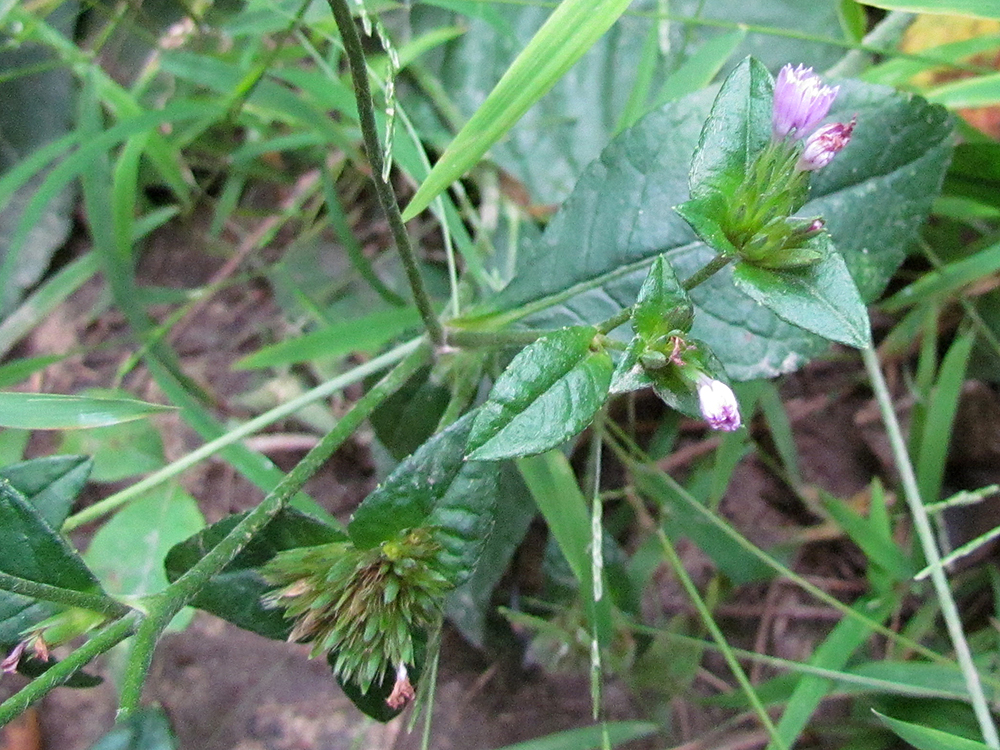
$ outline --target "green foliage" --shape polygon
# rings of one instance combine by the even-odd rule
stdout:
[[[541,453],[564,442],[589,424],[606,399],[613,370],[612,360],[593,328],[577,327],[566,329],[542,338],[522,350],[495,383],[486,402],[477,413],[468,441],[466,458],[473,461],[502,459]]]
[[[720,707],[753,710],[775,750],[799,742],[824,700],[846,696],[860,721],[845,727],[847,747],[890,741],[868,710],[883,707],[888,728],[918,748],[995,746],[988,702],[1000,687],[983,657],[997,646],[988,630],[973,634],[970,660],[945,569],[998,533],[990,530],[938,560],[928,520],[947,525],[942,509],[983,500],[986,490],[935,503],[946,485],[950,434],[968,374],[999,356],[996,273],[999,161],[995,145],[967,131],[951,165],[953,122],[947,108],[997,103],[997,79],[969,56],[996,48],[996,39],[954,41],[916,57],[892,52],[896,15],[870,30],[861,4],[679,0],[668,4],[566,0],[555,8],[436,0],[401,12],[332,0],[336,23],[321,3],[213,6],[188,27],[173,12],[120,15],[76,41],[59,18],[17,4],[0,10],[8,46],[40,51],[50,70],[4,69],[0,85],[32,100],[15,127],[44,120],[31,151],[19,141],[0,178],[5,311],[34,283],[65,227],[71,190],[83,186],[82,226],[93,248],[40,285],[0,326],[0,351],[7,353],[84,282],[105,283],[136,344],[114,381],[131,383],[136,368],[149,371],[169,407],[137,402],[127,395],[0,393],[3,427],[60,430],[60,455],[0,469],[0,644],[33,683],[0,707],[0,723],[59,684],[93,684],[81,667],[131,635],[121,690],[123,722],[93,748],[159,750],[176,745],[162,712],[141,710],[142,685],[158,635],[190,604],[269,638],[308,641],[361,711],[384,722],[432,691],[442,615],[478,645],[495,646],[498,601],[531,656],[550,648],[589,663],[595,725],[505,748],[610,747],[658,730],[671,743],[668,704],[688,694],[704,653],[720,654],[743,691],[712,700]],[[896,278],[881,313],[901,316],[884,349],[900,355],[921,336],[909,440],[917,469],[892,441],[920,551],[906,544],[907,521],[875,481],[865,510],[810,481],[777,385],[736,384],[745,429],[705,443],[683,415],[715,425],[701,387],[791,373],[838,341],[874,359],[867,307]],[[248,279],[271,290],[291,333],[241,339],[238,369],[276,407],[242,425],[218,420],[215,405],[256,409],[260,401],[208,390],[179,352],[179,333],[214,294]],[[792,580],[840,617],[808,655],[796,661],[731,648],[718,613],[735,589]],[[799,61],[845,74],[829,119],[858,121],[851,143],[830,165],[806,177],[794,164],[798,147],[771,144],[772,69]],[[825,523],[764,551],[734,529],[724,497],[750,454]],[[153,289],[137,275],[144,239],[157,227],[205,214],[213,249],[234,257],[206,287],[178,290]],[[367,418],[373,427],[379,479],[344,529],[299,490]],[[255,509],[205,525],[196,501],[167,480],[215,452],[268,494]],[[866,567],[860,599],[845,604],[784,563],[814,530],[855,544]],[[287,475],[241,440],[288,417],[329,434]],[[650,701],[657,724],[602,722],[602,681],[613,673]],[[160,433],[144,418],[170,407],[208,443],[168,465]],[[75,352],[12,358],[0,373],[10,386],[69,361]],[[657,608],[665,562],[694,608],[667,618]],[[918,86],[911,76],[944,65],[974,74],[924,89],[926,99],[879,85]],[[72,516],[84,483],[118,481],[153,473]],[[59,529],[75,529],[117,509],[93,534],[82,558]],[[382,220],[369,215],[371,176],[400,256],[387,253]],[[669,409],[652,418],[633,394],[650,386]],[[752,685],[737,659],[787,671]],[[390,189],[416,184],[403,229]],[[932,9],[995,16],[989,3],[945,2]],[[78,125],[50,129],[48,117],[63,121],[71,92],[79,91]],[[649,453],[687,468],[679,482],[639,448],[651,430]],[[960,602],[985,584],[972,574],[954,577]],[[521,591],[520,568],[534,551],[538,583]],[[933,596],[914,579],[922,553],[935,586]],[[550,535],[521,546],[536,514]],[[22,455],[28,435],[9,433],[4,453]],[[48,659],[45,645],[80,644],[59,662]],[[362,53],[352,48],[353,15],[369,39]],[[60,81],[33,101],[40,73]],[[899,264],[918,249],[934,270],[915,260],[897,277]],[[937,628],[945,618],[959,666]],[[590,425],[588,453],[571,444]],[[422,321],[427,335],[400,345]],[[962,739],[978,724],[985,743]],[[894,439],[891,405],[879,404]],[[940,219],[920,235],[932,207]],[[681,563],[704,559],[696,575]]]

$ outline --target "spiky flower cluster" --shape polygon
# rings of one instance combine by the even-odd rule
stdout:
[[[312,658],[332,651],[334,672],[344,681],[353,681],[364,694],[390,671],[406,680],[406,665],[415,661],[413,634],[434,624],[440,616],[444,594],[452,587],[448,579],[437,570],[436,561],[441,548],[430,529],[413,529],[373,549],[360,550],[348,541],[281,551],[261,569],[263,577],[277,589],[266,597],[265,604],[285,609],[285,617],[296,620],[288,640],[312,643]]]
[[[792,218],[792,214],[803,205],[807,197],[809,182],[808,173],[826,166],[849,144],[856,120],[816,127],[827,115],[840,87],[824,85],[810,67],[785,65],[779,73],[775,83],[772,107],[772,140],[750,167],[745,179],[729,202],[730,214],[726,223],[727,235],[740,256],[756,265],[775,268],[809,265],[822,258],[822,253],[811,247],[811,241],[824,229],[821,220],[814,218]]]

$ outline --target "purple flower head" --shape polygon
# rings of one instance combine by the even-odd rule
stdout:
[[[846,147],[850,140],[856,121],[856,116],[848,123],[832,123],[818,129],[806,140],[804,148],[797,164],[798,170],[809,171],[816,170],[827,166],[837,154]]]
[[[726,431],[734,431],[740,427],[741,421],[738,402],[732,390],[724,383],[701,373],[696,382],[700,410],[707,423],[714,429]]]
[[[818,76],[814,74],[812,68],[806,68],[801,64],[794,69],[790,64],[783,67],[778,74],[774,89],[772,121],[772,132],[775,140],[782,140],[789,136],[797,140],[807,135],[826,115],[839,90],[839,86],[831,87],[823,84]]]

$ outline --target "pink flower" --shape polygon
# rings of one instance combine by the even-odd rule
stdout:
[[[827,114],[839,90],[839,86],[832,87],[824,85],[811,68],[806,68],[801,64],[794,68],[789,64],[783,67],[778,74],[774,89],[772,120],[772,132],[775,140],[781,140],[789,136],[797,140],[806,136]]]
[[[707,423],[714,429],[726,431],[734,431],[740,427],[741,419],[738,403],[734,393],[725,383],[701,373],[696,382],[700,409]]]
[[[856,116],[848,123],[832,123],[818,129],[806,140],[804,148],[796,166],[799,170],[808,171],[816,170],[827,166],[837,154],[846,147],[850,140],[856,121]]]

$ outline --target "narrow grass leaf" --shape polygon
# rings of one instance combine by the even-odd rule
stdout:
[[[711,38],[703,44],[673,72],[665,80],[657,97],[655,107],[660,107],[667,103],[702,89],[712,81],[742,42],[746,35],[745,29],[738,29]]]
[[[589,547],[591,536],[591,522],[587,502],[579,488],[573,469],[565,456],[557,451],[549,451],[541,455],[518,459],[516,465],[558,545],[580,585],[580,590],[588,595],[593,591],[591,558]],[[612,632],[610,597],[603,597],[597,604],[592,619],[602,644],[608,643]]]
[[[792,747],[821,702],[834,689],[835,681],[811,675],[801,677],[791,695],[777,727],[779,738],[785,746]],[[809,661],[812,666],[835,670],[842,669],[855,651],[865,643],[874,632],[858,620],[845,618],[841,620],[822,644],[817,647]],[[871,601],[861,601],[856,607],[881,623],[894,609],[897,602],[889,599],[873,610]],[[781,745],[772,741],[768,746],[768,750],[776,750]]]
[[[1000,19],[1000,0],[866,0],[866,4],[885,9],[920,13],[943,14],[952,14],[987,18]]]
[[[419,313],[413,308],[395,308],[377,312],[355,319],[332,325],[261,349],[241,359],[234,365],[235,369],[255,369],[286,365],[300,362],[329,359],[356,352],[374,352],[384,344],[420,322]]]
[[[955,417],[969,359],[976,336],[970,332],[959,336],[948,350],[941,365],[936,383],[929,393],[919,452],[916,458],[916,471],[920,497],[935,502],[940,496],[946,461]]]
[[[64,429],[102,427],[126,422],[173,410],[173,407],[126,399],[110,399],[39,393],[0,392],[0,426],[27,429]]]
[[[487,150],[501,138],[533,104],[539,100],[621,15],[630,4],[630,0],[563,0],[504,74],[502,78],[444,152],[403,213],[403,220],[409,220],[428,207],[434,198],[477,163]]]
[[[892,718],[873,710],[876,716],[898,736],[918,750],[990,750],[988,745],[943,731]]]
[[[928,100],[948,107],[952,109],[985,107],[992,106],[1000,102],[1000,73],[968,78],[939,86],[926,93]]]

